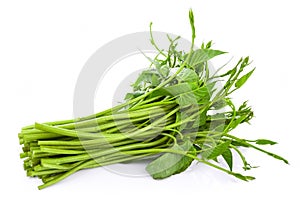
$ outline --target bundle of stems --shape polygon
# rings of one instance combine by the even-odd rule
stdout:
[[[190,9],[189,18],[192,30],[192,43],[190,51],[186,53],[176,50],[178,38],[172,39],[168,36],[170,46],[168,51],[160,50],[153,39],[151,25],[150,28],[151,42],[158,51],[158,55],[153,59],[148,58],[151,62],[151,68],[142,72],[133,85],[133,93],[128,93],[124,103],[96,114],[76,119],[42,123],[38,123],[24,127],[18,135],[23,151],[19,156],[24,159],[24,167],[29,177],[39,177],[43,182],[39,189],[45,188],[58,182],[78,171],[84,169],[149,158],[154,160],[147,165],[146,169],[154,179],[162,179],[186,170],[194,160],[210,166],[246,181],[255,179],[251,176],[246,176],[233,171],[233,162],[232,151],[237,152],[241,159],[245,170],[253,168],[246,160],[239,148],[243,147],[255,149],[287,163],[285,159],[273,153],[268,152],[256,145],[272,145],[277,143],[267,139],[249,140],[237,137],[229,133],[240,124],[249,122],[253,116],[253,112],[246,102],[236,108],[229,96],[243,85],[253,73],[254,69],[241,76],[244,71],[250,64],[248,57],[240,59],[235,66],[223,74],[216,72],[212,75],[209,70],[208,61],[217,56],[226,53],[221,51],[211,49],[212,43],[202,44],[200,49],[194,49],[195,30],[193,13]],[[220,156],[226,161],[228,169],[217,164]],[[218,83],[226,81],[224,85],[217,87]]]

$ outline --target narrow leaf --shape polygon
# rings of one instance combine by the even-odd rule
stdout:
[[[250,146],[246,143],[245,143],[241,140],[237,141],[232,141],[231,144],[237,147],[248,147]]]
[[[234,76],[237,70],[237,69],[235,66],[234,68],[221,75],[220,76],[220,77],[224,77],[230,75],[230,79]]]
[[[284,163],[289,164],[288,160],[287,160],[284,158],[276,154],[272,153],[268,152],[270,153],[266,153],[269,155],[275,158],[275,159],[282,160]]]
[[[273,145],[278,143],[270,140],[264,139],[259,139],[255,141],[256,144],[261,145]]]
[[[245,176],[239,173],[231,173],[231,175],[235,176],[235,177],[240,179],[246,181],[254,180],[256,178],[252,176]]]
[[[194,21],[194,17],[192,9],[190,9],[189,12],[189,18],[192,31],[192,39],[195,39],[196,36],[195,31]]]
[[[235,86],[236,88],[240,88],[249,78],[252,74],[254,72],[255,68],[253,69],[249,72],[236,81]]]
[[[230,149],[229,148],[227,149],[223,152],[222,156],[226,162],[232,172],[233,165],[233,162],[232,153]]]
[[[248,116],[249,115],[244,115],[240,116],[240,117],[235,119],[230,125],[230,128],[233,129],[234,129],[244,121]]]

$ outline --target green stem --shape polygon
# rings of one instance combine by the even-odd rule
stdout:
[[[137,156],[131,156],[124,158],[112,160],[105,162],[101,163],[101,164],[93,159],[86,161],[82,162],[82,163],[75,167],[70,170],[69,171],[57,176],[58,177],[53,178],[45,183],[45,184],[39,186],[38,189],[43,189],[60,181],[64,179],[74,173],[78,171],[87,167],[105,166],[107,165],[114,164],[126,161],[134,160],[136,159],[143,158],[148,155],[139,155]]]
[[[224,136],[226,136],[237,141],[250,147],[257,150],[262,152],[279,160],[281,160],[287,164],[289,164],[288,160],[287,160],[280,156],[265,150],[260,148],[256,146],[251,144],[244,140],[236,137],[227,133],[224,133]]]
[[[104,150],[100,150],[92,151],[82,154],[73,156],[69,156],[57,158],[45,158],[41,159],[41,163],[61,164],[74,162],[79,161],[88,160],[92,158],[96,158],[101,156],[105,156],[110,154],[117,153],[117,152],[121,153],[126,150],[131,150],[140,149],[148,147],[152,147],[161,144],[166,141],[169,137],[164,137],[160,139],[153,142],[145,143],[139,143],[131,144],[119,147],[115,147]]]

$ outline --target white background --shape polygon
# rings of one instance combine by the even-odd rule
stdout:
[[[1,116],[0,148],[1,164],[0,172],[1,202],[29,204],[102,204],[113,203],[132,204],[175,203],[218,204],[222,203],[229,204],[282,203],[297,204],[297,188],[299,184],[299,156],[298,152],[299,138],[299,51],[300,43],[299,18],[299,7],[296,0],[277,1],[239,0],[197,0],[181,1],[177,0],[143,1],[132,0],[120,1],[31,1],[12,1],[0,2],[0,80],[1,98],[0,102]],[[136,178],[120,176],[101,168],[87,170],[77,173],[60,183],[44,190],[38,191],[39,180],[26,178],[19,155],[20,150],[17,134],[21,127],[32,123],[69,118],[73,116],[73,93],[76,81],[82,67],[89,57],[102,45],[120,36],[134,32],[148,30],[149,21],[154,22],[154,30],[175,33],[189,39],[190,33],[188,15],[188,8],[193,8],[195,17],[198,43],[204,40],[214,40],[215,48],[231,52],[230,56],[251,56],[253,63],[257,68],[249,82],[234,96],[237,101],[248,99],[256,114],[251,126],[243,126],[235,133],[250,138],[268,138],[279,142],[277,146],[267,148],[285,157],[290,161],[288,165],[257,152],[248,151],[244,152],[252,163],[261,167],[248,173],[256,176],[257,180],[247,183],[236,180],[224,174],[200,164],[189,171],[162,181],[156,181],[148,177]],[[103,99],[107,96],[103,90]],[[103,104],[111,101],[107,98]]]

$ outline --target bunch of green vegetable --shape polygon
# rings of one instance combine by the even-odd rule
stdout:
[[[250,64],[249,57],[242,58],[230,69],[222,74],[217,74],[221,71],[211,74],[208,62],[213,58],[226,52],[211,49],[212,42],[203,43],[199,49],[194,49],[195,32],[193,12],[189,11],[189,17],[192,33],[192,38],[190,52],[177,51],[177,42],[179,38],[172,39],[168,36],[170,43],[169,49],[165,51],[158,48],[152,36],[152,30],[150,25],[151,42],[158,52],[154,59],[148,58],[151,62],[151,68],[142,72],[132,86],[134,91],[126,95],[124,103],[93,115],[77,119],[43,123],[37,123],[23,128],[18,137],[23,150],[20,155],[24,160],[24,167],[28,176],[41,178],[43,182],[39,189],[47,187],[60,181],[79,170],[148,158],[153,159],[145,168],[154,179],[162,179],[186,170],[194,160],[210,166],[246,181],[255,179],[251,176],[245,176],[233,171],[233,163],[232,150],[240,156],[246,170],[253,168],[246,160],[239,147],[253,148],[288,163],[284,158],[260,148],[258,145],[272,145],[277,143],[264,139],[252,140],[242,139],[229,133],[240,124],[249,122],[254,115],[251,109],[245,102],[236,108],[229,95],[244,85],[255,69],[246,72]],[[227,163],[228,168],[218,165],[220,157]]]

